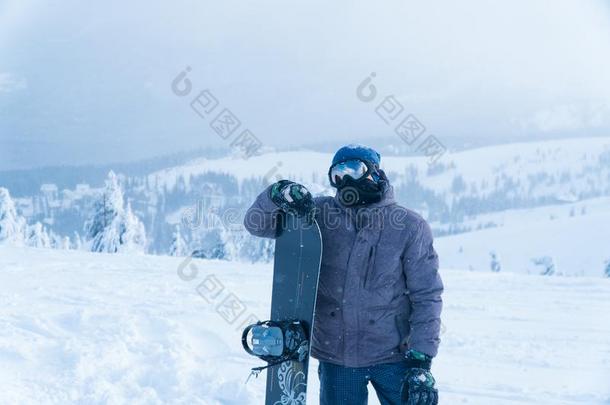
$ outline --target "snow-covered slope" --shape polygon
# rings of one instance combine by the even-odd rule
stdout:
[[[382,167],[397,180],[416,176],[422,184],[438,193],[450,193],[456,176],[462,177],[469,192],[486,195],[492,192],[502,183],[509,181],[515,184],[514,193],[539,194],[544,195],[555,191],[558,199],[571,199],[580,194],[602,189],[610,193],[610,137],[591,137],[499,145],[446,154],[439,159],[436,169],[430,167],[428,159],[423,157],[382,156]],[[233,175],[240,181],[252,177],[265,177],[273,182],[277,177],[296,179],[311,185],[327,184],[326,175],[332,154],[304,151],[269,153],[252,157],[245,161],[237,156],[218,159],[198,159],[184,165],[155,172],[149,175],[149,179],[160,187],[172,188],[180,176],[188,181],[190,176],[210,172],[215,172]]]
[[[213,261],[195,261],[182,272],[194,276],[179,278],[177,269],[184,260],[170,257],[110,255],[69,251],[0,247],[0,403],[105,404],[262,404],[264,375],[244,386],[249,367],[260,363],[246,355],[239,345],[240,331],[249,314],[265,318],[268,312],[272,266]],[[441,394],[441,404],[598,404],[610,402],[610,325],[606,320],[610,309],[610,280],[599,278],[542,277],[530,275],[478,273],[446,269],[442,273],[446,286],[442,351],[433,366]],[[223,304],[236,298],[242,303],[243,313],[234,319],[228,317]],[[316,404],[318,387],[315,361],[310,376],[309,403]]]
[[[426,158],[390,156],[383,156],[382,163],[395,188],[395,197],[399,203],[418,212],[431,222],[436,236],[466,232],[495,224],[503,211],[512,210],[517,214],[525,213],[524,209],[548,207],[550,212],[560,210],[562,205],[585,203],[590,200],[610,197],[610,136],[498,145],[446,154],[437,163],[430,165]],[[186,223],[182,230],[190,250],[201,250],[202,233],[221,231],[200,226],[205,212],[220,216],[233,235],[223,242],[225,252],[235,252],[235,257],[248,260],[266,259],[260,253],[261,247],[248,236],[234,231],[241,226],[241,218],[256,196],[267,184],[281,178],[288,178],[304,183],[316,195],[334,194],[328,183],[327,170],[332,155],[308,151],[274,152],[266,153],[246,160],[236,156],[213,159],[199,159],[141,176],[119,176],[125,198],[146,228],[147,252],[167,254],[177,224]],[[43,184],[39,193],[15,199],[17,209],[31,225],[40,222],[58,237],[50,237],[52,242],[72,238],[74,247],[81,245],[83,224],[90,220],[103,191],[83,184],[72,190],[61,190],[54,184]],[[255,248],[241,249],[244,240]],[[585,250],[577,252],[584,258],[591,252]],[[524,222],[515,215],[513,219]],[[62,242],[51,245],[66,245]]]
[[[437,238],[435,244],[444,267],[482,271],[490,271],[491,253],[495,253],[503,271],[540,274],[545,269],[534,264],[534,260],[549,257],[554,265],[556,274],[571,276],[604,276],[604,271],[610,262],[610,198],[599,198],[576,203],[539,207],[530,209],[510,210],[478,216],[472,224],[464,222],[475,230],[477,225],[494,224],[490,228]]]

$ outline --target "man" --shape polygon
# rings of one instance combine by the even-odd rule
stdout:
[[[438,271],[438,257],[433,247],[431,231],[427,223],[417,214],[396,204],[393,197],[393,190],[384,172],[380,168],[380,155],[371,148],[351,144],[336,151],[329,171],[329,182],[337,191],[335,197],[312,197],[304,186],[285,180],[273,184],[261,193],[245,215],[245,226],[252,235],[275,238],[277,217],[282,211],[292,211],[305,215],[314,215],[322,229],[323,253],[314,321],[312,356],[319,359],[320,401],[322,405],[359,405],[367,403],[367,385],[370,380],[382,405],[435,405],[438,401],[438,394],[430,370],[432,358],[436,355],[439,342],[442,284]]]

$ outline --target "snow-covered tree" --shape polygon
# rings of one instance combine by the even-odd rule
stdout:
[[[221,237],[223,241],[225,254],[225,259],[232,260],[238,258],[240,249],[239,248],[241,241],[240,236],[242,232],[241,231],[233,230],[224,226],[221,230]]]
[[[610,259],[607,261],[606,262],[605,273],[606,277],[610,277]]]
[[[26,234],[26,242],[28,246],[40,248],[47,248],[51,247],[51,242],[50,237],[48,233],[44,227],[39,221],[34,224],[27,227]]]
[[[468,188],[467,187],[466,183],[461,175],[459,175],[454,177],[452,183],[451,187],[451,191],[456,194],[458,194],[466,190]]]
[[[542,256],[544,257],[540,257],[532,259],[532,261],[536,266],[540,266],[542,268],[541,275],[551,275],[555,274],[555,265],[553,260],[552,257],[548,256]]]
[[[74,234],[74,238],[73,249],[77,250],[81,250],[82,248],[82,241],[81,237],[79,233],[75,231]]]
[[[61,247],[59,247],[63,250],[70,250],[71,246],[70,239],[68,236],[64,236],[61,241]]]
[[[176,256],[180,257],[189,254],[188,250],[187,245],[180,231],[180,226],[176,224],[175,230],[172,237],[172,241],[170,246],[169,253],[172,256]]]
[[[108,175],[105,188],[102,194],[95,204],[93,216],[85,225],[85,230],[90,243],[91,251],[112,253],[121,252],[131,253],[145,251],[146,239],[144,226],[135,215],[129,204],[125,210],[123,195],[117,176],[111,171]]]
[[[492,251],[490,254],[491,259],[490,266],[492,272],[500,272],[501,270],[501,265],[496,253]]]
[[[7,242],[17,244],[21,244],[24,242],[25,232],[25,219],[18,214],[14,202],[11,197],[8,189],[0,187],[0,242]]]
[[[203,258],[228,260],[233,258],[236,250],[232,242],[230,233],[224,225],[220,217],[216,213],[209,211],[203,219],[202,227],[195,230],[193,235],[191,247],[194,256]]]
[[[129,203],[128,203],[125,211],[115,219],[121,221],[120,228],[120,246],[119,251],[125,253],[143,253],[145,250],[147,242],[145,228],[143,224],[133,212]]]
[[[50,243],[50,247],[54,249],[62,249],[63,238],[52,230],[50,230],[49,233]]]
[[[115,247],[118,245],[118,235],[114,235],[110,235],[111,226],[114,221],[123,211],[123,194],[119,185],[117,177],[113,171],[110,171],[105,183],[105,188],[101,196],[95,203],[93,216],[87,223],[85,228],[87,237],[92,241],[91,251],[116,251]],[[115,236],[115,240],[110,239],[111,236]]]
[[[274,251],[274,240],[267,238],[259,238],[249,235],[243,235],[241,243],[237,246],[240,246],[240,250],[239,254],[240,258],[254,262],[262,261],[267,263],[273,259]]]

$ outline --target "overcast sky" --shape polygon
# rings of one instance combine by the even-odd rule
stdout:
[[[607,1],[441,1],[433,2],[309,1],[300,3],[280,1],[176,1],[172,5],[114,1],[96,2],[64,1],[0,0],[0,169],[57,164],[127,161],[176,151],[228,144],[188,107],[191,100],[200,90],[207,89],[267,146],[282,146],[335,139],[369,136],[392,136],[392,130],[374,114],[375,104],[387,95],[394,95],[405,107],[405,111],[415,114],[439,139],[466,134],[497,138],[520,136],[527,140],[540,135],[610,135],[610,9]],[[356,86],[373,71],[379,96],[373,103],[365,103],[356,98]],[[171,81],[188,65],[193,89],[191,95],[179,98],[171,90]]]

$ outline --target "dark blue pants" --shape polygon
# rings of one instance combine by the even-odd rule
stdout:
[[[318,370],[320,381],[320,405],[366,405],[368,400],[368,391],[367,386],[370,381],[382,405],[400,405],[400,397],[401,381],[407,369],[405,362],[382,364],[370,367],[352,368],[340,366],[321,361]]]

